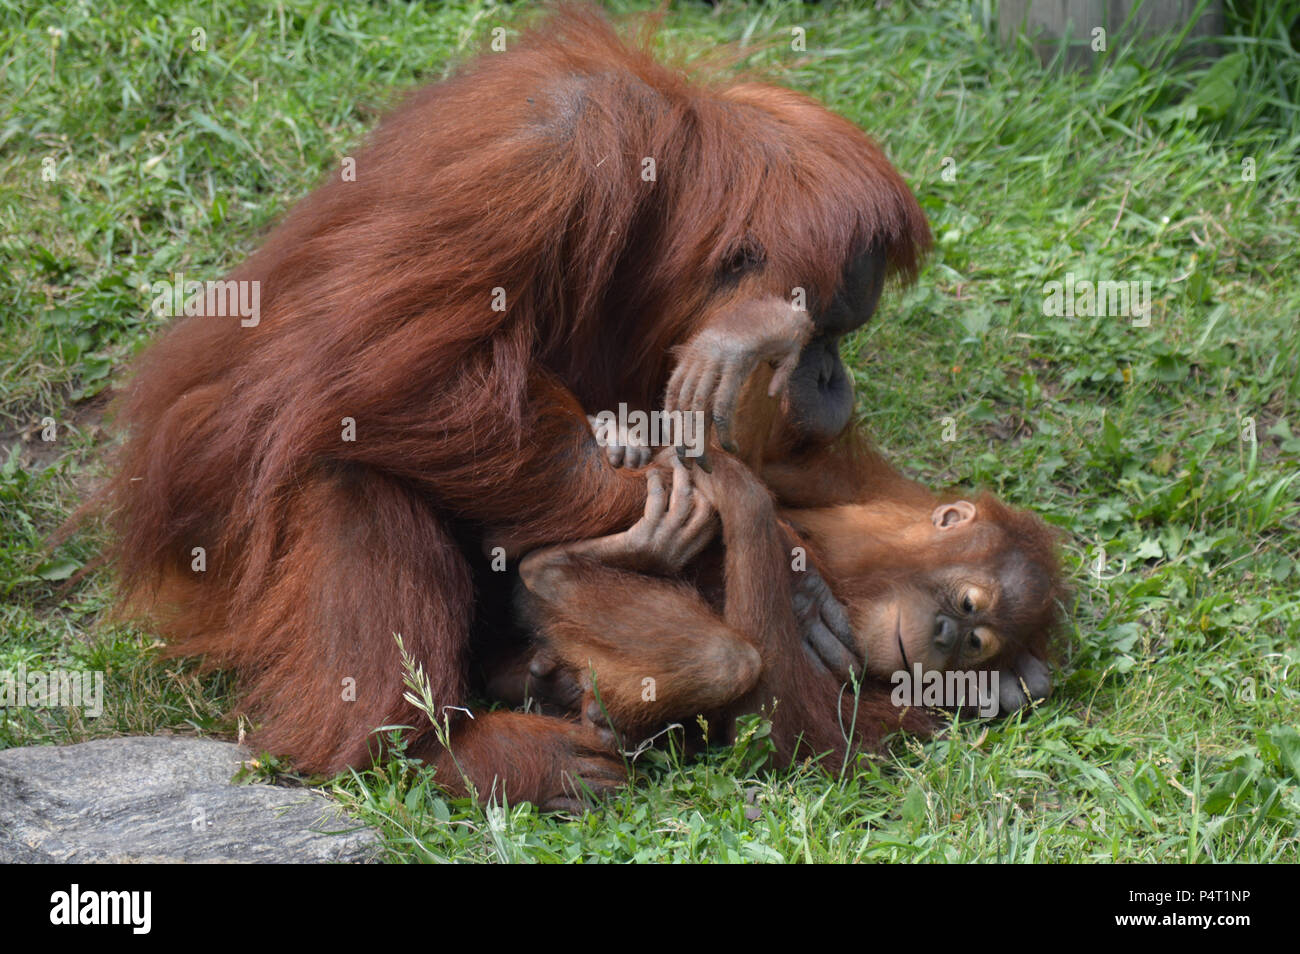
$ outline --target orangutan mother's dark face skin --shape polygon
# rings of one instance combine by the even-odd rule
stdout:
[[[785,410],[789,423],[802,438],[817,443],[828,442],[842,432],[851,420],[854,403],[853,382],[839,355],[839,344],[843,337],[866,324],[877,307],[885,278],[885,259],[880,253],[864,253],[854,260],[846,270],[840,287],[831,301],[813,315],[814,334],[802,351],[786,389]]]
[[[698,446],[707,448],[709,426],[715,426],[722,449],[733,452],[732,419],[743,384],[763,360],[773,369],[769,395],[780,395],[785,423],[797,440],[825,444],[840,434],[851,421],[854,401],[852,381],[838,353],[842,338],[866,323],[877,308],[887,267],[883,253],[873,251],[860,254],[843,270],[840,284],[828,302],[812,301],[806,309],[790,300],[788,288],[773,287],[777,280],[766,277],[765,254],[756,244],[748,257],[753,260],[736,279],[731,269],[725,277],[730,289],[717,309],[685,347],[681,348],[664,397],[665,412],[691,411],[703,414],[704,432]]]

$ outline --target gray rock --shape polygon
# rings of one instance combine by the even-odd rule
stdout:
[[[378,850],[377,835],[350,819],[327,797],[302,788],[231,784],[232,777],[250,753],[235,744],[185,737],[135,737],[98,740],[70,746],[39,746],[0,751],[0,863],[45,862],[125,863],[216,862],[356,862],[374,860]]]

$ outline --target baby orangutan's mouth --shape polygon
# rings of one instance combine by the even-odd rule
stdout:
[[[908,661],[901,634],[901,610],[899,610],[896,616],[896,640],[897,644],[903,664],[904,671],[910,671],[910,667]]]

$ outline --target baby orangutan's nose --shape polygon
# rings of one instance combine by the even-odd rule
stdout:
[[[950,657],[957,651],[960,641],[961,632],[958,623],[949,616],[942,614],[938,614],[935,619],[934,634],[934,646],[946,657]]]
[[[959,657],[971,660],[982,657],[986,648],[986,640],[978,628],[966,631],[959,622],[944,614],[936,614],[932,645],[951,663],[956,661]]]

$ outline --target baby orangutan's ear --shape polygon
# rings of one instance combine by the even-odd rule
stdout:
[[[950,530],[967,524],[975,520],[976,508],[970,501],[960,500],[954,502],[941,505],[932,512],[931,519],[935,526],[941,530]]]

